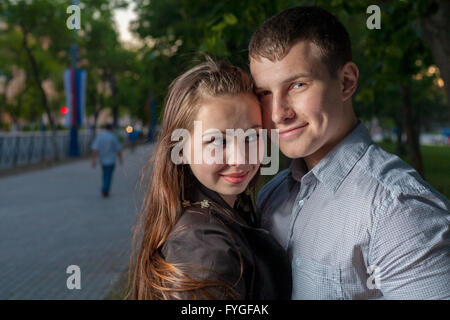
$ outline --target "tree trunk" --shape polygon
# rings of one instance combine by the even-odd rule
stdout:
[[[444,81],[444,87],[446,92],[448,104],[450,101],[450,32],[448,32],[450,29],[450,1],[440,1],[438,10],[434,15],[423,17],[420,21],[421,30],[420,35],[425,44],[429,47],[432,53],[434,60],[439,68],[441,77]]]
[[[89,104],[93,106],[94,108],[94,122],[92,126],[92,127],[89,128],[90,130],[89,140],[88,145],[91,146],[94,139],[95,139],[96,133],[96,119],[98,115],[97,106],[97,90],[93,91],[89,91]]]
[[[111,86],[112,102],[113,123],[113,127],[116,129],[118,128],[119,116],[119,107],[115,98],[116,98],[117,94],[117,87],[116,80],[114,74],[110,73],[109,74],[108,78]]]
[[[41,95],[41,101],[49,120],[51,130],[52,134],[51,139],[54,152],[53,156],[53,160],[56,161],[58,157],[57,149],[56,136],[56,131],[52,114],[51,113],[45,91],[42,86],[42,83],[35,58],[32,53],[28,45],[27,37],[29,33],[28,32],[23,24],[19,24],[22,30],[23,36],[23,46],[25,50],[31,66],[31,70],[33,75],[33,77]]]
[[[396,133],[396,149],[395,153],[399,156],[402,157],[406,155],[406,151],[402,140],[403,131],[403,127],[401,119],[401,117],[396,117],[395,120],[397,130]]]
[[[7,103],[8,103],[7,98],[7,89],[10,84],[10,82],[15,78],[11,75],[13,74],[8,74],[7,73],[6,78],[4,85],[4,92],[2,95],[2,100],[0,101],[0,128],[1,130],[2,120],[2,112],[1,110],[4,109],[8,109],[6,108],[5,108]],[[26,86],[24,91],[26,91],[27,87]],[[8,112],[8,110],[5,111],[11,114],[11,112]],[[22,94],[22,92],[18,93],[21,94]]]
[[[424,179],[424,173],[421,153],[420,149],[419,138],[420,128],[416,129],[417,125],[414,124],[413,119],[411,107],[410,94],[410,83],[400,85],[400,90],[402,110],[402,114],[403,126],[406,133],[407,139],[407,148],[409,157],[412,165]]]
[[[6,97],[6,93],[9,83],[12,79],[12,77],[6,76],[6,80],[4,84],[4,93],[2,94],[2,98],[0,102],[0,131],[2,127],[2,106],[6,105],[7,101]]]

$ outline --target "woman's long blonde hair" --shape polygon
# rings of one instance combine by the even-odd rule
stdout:
[[[231,94],[252,93],[253,87],[252,82],[248,74],[226,62],[216,62],[207,57],[207,61],[192,68],[174,80],[171,84],[166,98],[163,118],[157,143],[151,157],[143,170],[141,179],[144,179],[145,174],[152,167],[151,173],[147,179],[148,190],[145,194],[140,216],[133,237],[133,249],[129,271],[129,289],[127,298],[138,299],[181,299],[180,292],[187,293],[192,299],[209,297],[206,287],[217,286],[228,287],[224,283],[196,280],[189,277],[185,269],[167,262],[158,250],[166,240],[180,216],[182,211],[181,202],[181,196],[184,180],[182,165],[177,165],[171,161],[171,151],[177,142],[171,141],[171,133],[178,128],[183,128],[191,130],[202,98]],[[232,288],[225,288],[232,292]]]

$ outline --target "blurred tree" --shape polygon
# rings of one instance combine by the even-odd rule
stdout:
[[[412,92],[413,82],[419,80],[414,76],[440,61],[433,61],[431,51],[420,38],[421,32],[420,23],[424,18],[426,22],[433,18],[442,24],[442,12],[447,12],[448,6],[441,10],[443,2],[430,0],[389,2],[384,1],[379,4],[381,8],[381,29],[368,30],[365,26],[365,20],[370,15],[360,16],[371,3],[363,0],[348,2],[340,0],[330,1],[316,1],[317,4],[328,9],[342,18],[344,12],[351,16],[358,16],[362,18],[358,23],[359,29],[350,27],[353,43],[357,43],[355,52],[358,65],[364,72],[361,73],[360,90],[355,99],[356,103],[364,104],[371,107],[373,115],[376,107],[379,115],[386,115],[393,118],[397,129],[397,151],[402,154],[402,131],[406,133],[407,141],[406,145],[409,157],[414,168],[424,177],[424,172],[419,143],[420,131],[420,110],[416,101],[423,101],[427,91],[439,89],[435,83],[425,81],[421,86],[428,85],[427,90]],[[448,37],[448,33],[443,29],[439,30],[433,29],[433,37],[437,39]],[[440,109],[440,104],[428,99],[428,109]],[[450,57],[449,50],[446,61],[440,65],[448,64]],[[433,15],[437,10],[441,15]],[[358,35],[355,42],[354,33]],[[364,77],[365,73],[370,77]]]
[[[247,68],[247,47],[251,34],[265,19],[282,10],[295,5],[320,5],[340,18],[349,30],[354,47],[354,59],[361,70],[360,88],[355,97],[355,107],[362,118],[370,119],[374,116],[391,118],[397,129],[398,152],[403,153],[402,133],[406,131],[408,155],[414,167],[423,175],[423,168],[419,145],[421,109],[417,106],[427,104],[427,109],[442,110],[442,95],[427,95],[427,92],[439,92],[435,83],[428,81],[418,84],[414,76],[430,67],[434,63],[430,50],[421,39],[430,36],[434,42],[426,41],[431,48],[435,57],[435,62],[446,74],[449,58],[449,51],[445,51],[449,34],[443,26],[448,25],[448,5],[438,1],[428,0],[413,1],[381,2],[381,29],[367,30],[366,20],[369,16],[366,12],[367,7],[374,3],[364,0],[357,0],[350,2],[341,0],[289,1],[230,1],[211,4],[211,2],[203,0],[190,0],[160,1],[136,0],[137,19],[133,24],[133,29],[145,43],[143,60],[145,64],[150,86],[156,93],[157,100],[161,106],[168,85],[182,70],[191,66],[202,53],[207,53],[216,58],[228,58],[232,63]],[[412,89],[418,86],[427,89],[411,93]]]
[[[421,4],[421,8],[419,19],[420,23],[418,27],[418,34],[431,50],[435,62],[439,67],[441,75],[443,79],[447,97],[447,101],[450,101],[450,18],[450,1],[426,1]]]
[[[127,7],[127,1],[121,0],[112,1],[104,0],[91,0],[82,4],[83,8],[83,32],[80,34],[79,39],[81,49],[80,56],[83,65],[88,71],[88,97],[87,112],[94,115],[94,135],[97,125],[97,121],[100,110],[107,106],[111,107],[113,118],[113,123],[117,128],[119,116],[119,111],[121,104],[118,95],[120,91],[118,84],[119,79],[122,73],[130,69],[136,58],[131,51],[125,49],[119,41],[119,37],[114,20],[114,10]],[[129,94],[131,101],[133,96]]]
[[[4,25],[0,31],[0,75],[3,88],[0,98],[0,114],[2,113],[2,108],[12,116],[14,124],[17,122],[16,111],[13,106],[7,98],[8,90],[13,79],[14,75],[14,67],[20,66],[24,66],[23,57],[21,54],[21,35],[15,30],[8,30],[8,26]],[[0,129],[2,127],[1,123],[2,119],[0,115]],[[0,4],[0,11],[1,9],[4,4]]]
[[[67,28],[60,26],[65,26],[66,18],[66,11],[67,3],[64,1],[37,0],[33,1],[25,1],[21,0],[17,1],[5,0],[2,5],[0,18],[5,21],[9,30],[19,30],[21,34],[22,45],[21,50],[25,55],[28,61],[29,67],[29,73],[39,93],[42,107],[46,112],[52,132],[52,142],[54,150],[57,150],[56,147],[55,123],[48,97],[43,85],[44,81],[50,78],[57,81],[61,78],[62,68],[61,62],[65,60],[61,53],[69,46],[70,36]],[[55,151],[54,160],[58,157]]]
[[[149,83],[148,84],[158,105],[161,106],[168,86],[173,79],[183,71],[202,59],[203,54],[207,54],[217,59],[226,59],[248,71],[247,45],[252,32],[263,22],[265,18],[295,3],[295,1],[270,1],[266,0],[260,1],[249,0],[239,1],[224,1],[213,3],[203,0],[189,0],[161,1],[135,0],[137,19],[132,24],[132,29],[143,41],[145,45],[142,49],[143,59]]]

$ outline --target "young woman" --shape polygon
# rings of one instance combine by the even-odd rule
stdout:
[[[254,190],[259,164],[249,160],[249,153],[261,147],[257,133],[261,125],[261,114],[258,100],[254,97],[251,79],[244,71],[225,62],[214,62],[209,59],[176,78],[169,88],[159,139],[147,167],[152,166],[149,191],[144,201],[140,224],[136,232],[140,244],[133,270],[131,296],[135,299],[291,299],[291,273],[290,264],[283,248],[265,230],[259,229],[249,194]],[[239,146],[236,137],[226,138],[226,129],[252,129],[245,139],[245,147]],[[173,133],[180,128],[187,129],[190,134],[184,149],[174,152],[179,139],[173,139]],[[214,163],[205,160],[207,154],[214,157]],[[200,143],[195,147],[195,137],[200,137]],[[174,159],[174,153],[180,160]]]

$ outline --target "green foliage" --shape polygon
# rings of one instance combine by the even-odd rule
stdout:
[[[214,2],[202,0],[134,0],[137,18],[132,25],[133,32],[142,42],[142,47],[133,50],[124,48],[118,39],[118,33],[113,18],[114,9],[126,7],[130,1],[120,0],[90,0],[80,1],[82,16],[82,29],[76,33],[67,29],[65,23],[68,16],[66,9],[70,1],[64,0],[5,0],[0,2],[0,19],[8,23],[8,29],[0,31],[0,73],[11,80],[14,65],[27,72],[27,87],[16,100],[4,105],[0,96],[0,107],[17,117],[34,121],[38,119],[43,110],[37,87],[31,80],[32,71],[23,46],[23,31],[29,32],[28,41],[43,81],[52,80],[59,94],[50,103],[50,109],[55,113],[64,102],[62,71],[71,65],[69,51],[71,42],[76,41],[79,47],[79,60],[81,67],[88,70],[87,115],[96,114],[102,108],[114,108],[135,118],[148,121],[148,110],[144,107],[150,95],[161,109],[168,86],[175,77],[203,59],[203,55],[207,54],[217,59],[226,59],[248,71],[247,46],[252,33],[264,20],[282,10],[295,5],[319,5],[336,15],[348,29],[352,39],[354,60],[360,69],[359,89],[354,96],[354,104],[359,118],[367,119],[377,116],[385,125],[395,125],[400,119],[399,85],[406,82],[412,83],[414,119],[426,128],[438,123],[448,123],[447,103],[443,90],[434,84],[435,76],[424,76],[413,81],[412,76],[424,72],[434,63],[430,52],[420,39],[420,27],[416,20],[437,10],[439,3],[431,0],[381,2],[381,30],[367,30],[366,25],[366,8],[372,2],[361,0],[349,1],[335,0],[271,1],[267,0],[219,1]],[[110,89],[110,95],[97,90],[103,85]],[[43,44],[46,38],[50,39],[47,49]]]
[[[67,28],[62,28],[61,24],[65,26],[67,2],[63,1],[37,0],[32,1],[13,1],[9,0],[1,3],[0,19],[6,23],[6,29],[0,33],[0,56],[0,73],[7,74],[8,80],[12,78],[14,70],[23,69],[26,73],[26,82],[24,90],[18,94],[12,102],[5,102],[4,108],[14,119],[19,118],[31,121],[37,120],[44,111],[44,106],[42,102],[40,87],[45,80],[51,80],[54,85],[58,89],[62,87],[62,72],[68,60],[64,52],[70,44],[71,36]],[[56,111],[60,104],[60,98],[56,97],[49,102],[50,111]],[[40,77],[38,83],[36,77]]]

